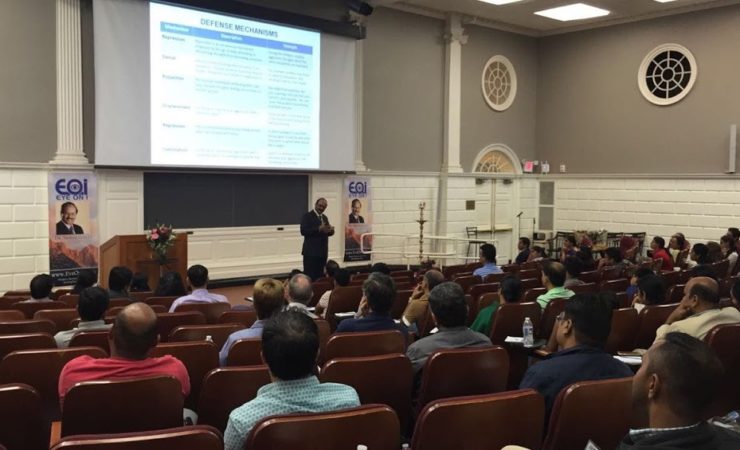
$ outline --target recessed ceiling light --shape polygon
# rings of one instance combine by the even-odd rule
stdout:
[[[478,1],[495,5],[503,5],[518,2],[523,0],[480,0]],[[673,0],[669,0],[667,1],[671,1]]]
[[[536,15],[538,15],[560,21],[572,21],[605,16],[611,13],[610,11],[592,6],[582,3],[577,3],[569,5],[563,6],[535,12]]]

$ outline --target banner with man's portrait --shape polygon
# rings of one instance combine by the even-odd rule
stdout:
[[[371,250],[372,244],[371,236],[366,236],[361,244],[361,235],[372,231],[372,207],[370,179],[366,177],[347,177],[344,184],[343,209],[345,235],[344,256],[344,262],[361,261],[368,261],[372,258],[370,254],[364,254],[361,250]]]
[[[74,284],[80,271],[84,269],[93,270],[97,275],[99,258],[98,239],[97,186],[93,172],[60,172],[49,174],[49,204],[48,208],[49,228],[50,272],[56,286]]]

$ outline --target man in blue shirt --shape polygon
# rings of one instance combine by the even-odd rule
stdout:
[[[480,259],[482,266],[474,271],[473,275],[483,278],[490,274],[502,273],[502,271],[496,264],[496,249],[494,245],[486,243],[486,244],[481,245],[479,253]]]
[[[582,381],[629,377],[633,374],[630,368],[602,350],[611,330],[612,306],[606,298],[593,294],[576,294],[567,301],[564,312],[559,315],[555,324],[557,344],[562,350],[552,354],[546,359],[530,367],[525,374],[520,386],[521,389],[532,388],[540,392],[545,398],[546,410],[546,417],[549,417],[552,407],[557,396],[562,389],[573,383]]]
[[[396,323],[390,315],[390,311],[396,296],[395,284],[391,276],[378,272],[373,272],[363,284],[363,297],[360,304],[359,318],[344,319],[337,327],[337,332],[352,332],[398,330],[406,337],[408,331],[406,326],[402,323]]]
[[[262,419],[269,416],[302,413],[319,413],[360,406],[358,394],[352,387],[336,383],[320,383],[313,374],[319,349],[318,329],[314,321],[304,314],[297,311],[289,310],[275,314],[265,325],[262,337],[262,352],[273,382],[259,389],[256,398],[233,410],[230,415],[224,437],[224,450],[242,450],[248,435],[254,426]]]

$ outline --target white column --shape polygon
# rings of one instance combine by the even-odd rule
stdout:
[[[363,172],[367,170],[363,160],[363,156],[362,152],[363,146],[363,116],[364,68],[364,40],[359,38],[356,42],[355,61],[355,76],[356,130],[355,167],[355,172]]]
[[[456,14],[450,14],[446,21],[445,40],[446,44],[445,51],[446,58],[445,65],[445,98],[444,153],[442,171],[450,173],[459,173],[463,171],[460,162],[460,131],[461,109],[461,59],[462,47],[467,41],[467,37],[464,33],[460,15]]]
[[[89,164],[83,149],[82,94],[81,40],[80,17],[80,5],[79,0],[56,0],[56,68],[57,90],[57,152],[51,164],[70,165]]]

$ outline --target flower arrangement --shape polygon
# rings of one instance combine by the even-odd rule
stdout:
[[[176,235],[173,230],[171,225],[158,224],[154,227],[147,230],[147,242],[153,252],[157,254],[160,264],[165,264],[167,260],[167,251],[173,246],[176,239]]]

